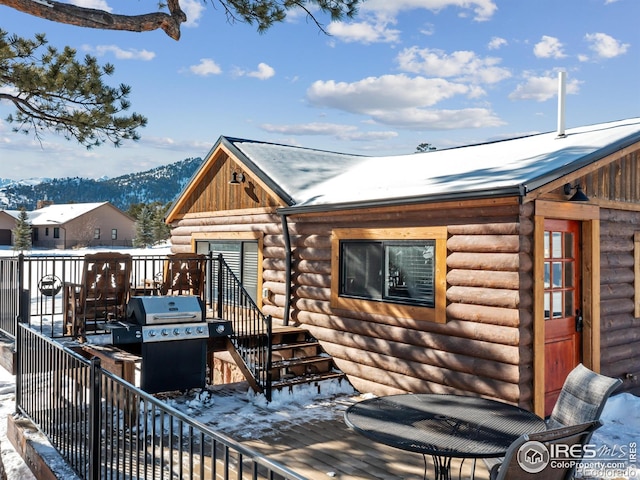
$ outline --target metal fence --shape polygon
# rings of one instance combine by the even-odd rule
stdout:
[[[0,258],[0,301],[0,330],[6,335],[14,339],[18,317],[33,329],[53,339],[62,339],[70,337],[64,327],[64,320],[69,313],[65,312],[63,285],[81,283],[85,258],[77,255],[26,255],[15,257]],[[209,315],[232,322],[233,332],[230,339],[248,371],[252,373],[255,380],[251,385],[266,395],[267,401],[271,401],[271,382],[269,374],[271,367],[271,336],[272,318],[264,315],[221,255],[215,256],[211,254],[206,257],[204,299]],[[158,294],[155,285],[162,280],[167,262],[167,256],[151,255],[132,256],[130,283],[131,289],[137,295]],[[93,334],[108,335],[108,330],[96,322]]]
[[[111,479],[116,480],[158,480],[162,479],[199,480],[232,479],[243,480],[306,480],[302,476],[262,456],[231,439],[210,429],[101,368],[98,359],[88,360],[72,350],[20,323],[17,328],[17,361],[16,410],[33,421],[65,460],[82,479],[93,480]]]

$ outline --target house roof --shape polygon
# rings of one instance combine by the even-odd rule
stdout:
[[[279,209],[285,213],[355,207],[517,195],[521,196],[572,173],[612,153],[640,141],[640,117],[568,129],[562,137],[555,131],[480,144],[426,152],[392,156],[359,156],[221,136],[211,152],[223,143],[252,174],[257,176],[290,206]]]
[[[339,175],[347,169],[351,168],[369,157],[320,150],[228,137],[222,137],[222,141],[233,153],[237,155],[252,172],[256,174],[282,198],[290,204],[295,204],[305,196],[304,192],[319,182],[328,180]]]
[[[101,206],[108,204],[110,202],[98,202],[94,203],[82,203],[51,205],[28,212],[29,221],[31,225],[51,225],[64,224],[81,216]]]

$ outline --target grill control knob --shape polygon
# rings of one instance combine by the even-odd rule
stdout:
[[[196,330],[198,334],[202,334],[204,331],[203,327],[197,327]]]
[[[162,329],[161,334],[163,336],[167,336],[169,335],[169,331],[166,329]]]
[[[174,328],[173,333],[174,336],[176,336],[180,335],[180,332],[178,328]]]
[[[191,335],[192,333],[192,329],[191,327],[187,327],[185,330],[185,334],[187,335]]]
[[[149,337],[155,337],[157,333],[156,332],[155,330],[148,330],[148,333]]]

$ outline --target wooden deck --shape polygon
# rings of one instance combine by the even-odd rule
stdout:
[[[373,442],[351,430],[343,421],[344,412],[349,405],[361,399],[357,397],[342,396],[322,407],[323,411],[315,420],[308,414],[304,415],[304,423],[292,418],[286,419],[270,424],[268,429],[258,429],[248,437],[249,426],[244,430],[220,431],[241,443],[277,462],[310,479],[317,480],[337,479],[344,480],[404,480],[430,478],[434,477],[433,464],[430,457],[425,458],[420,454],[408,452]],[[474,478],[481,480],[488,480],[488,473],[481,459],[477,461]],[[468,459],[463,463],[462,478],[470,478],[472,460]],[[452,463],[453,478],[457,478],[461,462],[455,459]],[[258,410],[255,420],[250,420],[258,425],[263,417]],[[227,387],[221,387],[224,391],[223,395],[234,395]],[[269,415],[269,411],[264,410],[263,415]],[[326,409],[332,409],[332,413],[328,414]],[[243,392],[235,392],[241,396]]]

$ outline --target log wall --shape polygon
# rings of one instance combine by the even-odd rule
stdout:
[[[359,391],[380,394],[405,392],[429,392],[483,395],[530,407],[532,400],[532,373],[531,296],[532,283],[531,234],[531,206],[510,203],[473,207],[394,211],[344,212],[330,216],[293,216],[288,218],[293,258],[290,324],[307,327]],[[382,228],[444,226],[448,227],[447,290],[447,322],[443,324],[421,320],[331,308],[331,235],[334,228]],[[263,301],[262,311],[282,323],[285,310],[286,255],[280,220],[276,213],[233,213],[223,216],[187,216],[175,222],[172,232],[173,251],[191,251],[192,236],[202,236],[208,233],[257,231],[263,234],[263,286],[273,294]]]
[[[532,293],[531,206],[512,205],[477,206],[389,212],[345,212],[328,217],[296,215],[289,218],[294,261],[291,321],[309,329],[358,390],[382,395],[404,392],[460,393],[493,397],[531,408],[532,398],[532,327],[531,303]],[[443,324],[428,321],[332,308],[330,303],[331,285],[331,231],[338,228],[372,228],[427,227],[444,225],[448,228],[447,253],[447,322]],[[263,242],[269,247],[269,260],[265,252],[264,281],[275,291],[275,284],[284,281],[284,243],[279,236],[268,235]],[[281,304],[264,310],[275,316],[282,313]]]
[[[640,318],[635,317],[634,292],[634,234],[640,231],[640,212],[604,209],[600,211],[601,249],[601,370],[603,374],[624,379],[622,390],[640,394],[640,354]]]

